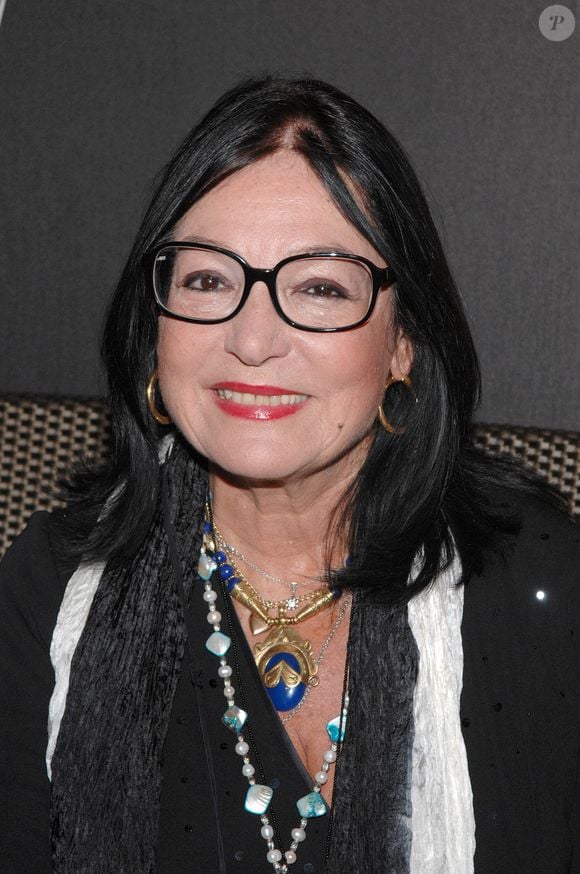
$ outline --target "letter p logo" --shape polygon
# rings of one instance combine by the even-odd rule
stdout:
[[[538,25],[540,31],[544,37],[551,41],[563,41],[572,35],[575,29],[575,18],[573,13],[568,7],[561,5],[553,5],[545,8],[539,17]]]

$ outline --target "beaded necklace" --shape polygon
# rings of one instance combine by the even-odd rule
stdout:
[[[270,581],[290,589],[291,594],[290,598],[306,599],[309,594],[300,596],[296,592],[300,588],[307,588],[308,584],[304,582],[286,580],[264,570],[247,557],[234,545],[226,541],[222,534],[217,528],[214,522],[214,533],[216,538],[216,542],[225,552],[235,556],[250,568],[258,573],[262,576]]]
[[[295,863],[299,846],[305,839],[309,819],[327,815],[328,808],[321,794],[321,788],[327,782],[330,768],[336,761],[340,745],[344,739],[348,709],[348,695],[344,695],[342,713],[328,722],[326,728],[331,745],[324,753],[321,768],[315,775],[312,791],[295,802],[300,817],[299,825],[291,830],[292,841],[288,850],[283,853],[274,843],[274,829],[267,814],[274,792],[272,787],[257,783],[255,776],[255,768],[249,756],[250,748],[242,731],[249,717],[247,712],[235,704],[235,689],[231,682],[233,670],[225,658],[232,643],[232,638],[221,631],[221,615],[215,606],[217,595],[211,581],[216,570],[223,588],[227,589],[213,554],[212,524],[207,520],[203,527],[203,537],[198,566],[198,574],[204,582],[203,598],[208,607],[207,620],[213,630],[206,642],[206,648],[219,659],[218,675],[224,682],[223,692],[228,706],[221,720],[237,737],[235,753],[242,758],[242,775],[247,779],[248,785],[244,806],[246,811],[260,817],[261,826],[260,833],[267,846],[266,860],[278,874],[287,874],[289,867]]]
[[[341,598],[342,592],[339,587],[323,586],[305,596],[272,602],[262,598],[240,572],[222,548],[215,547],[224,539],[217,535],[212,519],[211,503],[208,499],[206,506],[204,553],[200,556],[199,565],[200,575],[211,574],[217,568],[221,579],[225,583],[229,595],[250,611],[250,629],[254,635],[268,630],[267,638],[254,645],[254,657],[267,693],[277,710],[284,712],[293,711],[302,704],[311,688],[317,685],[319,665],[346,611],[344,604],[322,648],[317,661],[311,643],[293,627],[326,609]]]

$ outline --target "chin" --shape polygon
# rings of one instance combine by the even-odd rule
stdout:
[[[265,484],[283,483],[292,480],[299,479],[307,474],[297,465],[281,463],[279,459],[262,460],[247,458],[223,458],[215,457],[209,459],[210,466],[226,478],[233,480],[242,480],[247,483]]]

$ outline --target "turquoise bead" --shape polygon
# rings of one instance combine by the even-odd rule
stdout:
[[[247,719],[248,713],[235,705],[227,709],[222,718],[223,723],[229,728],[236,733],[239,733],[243,727]]]
[[[343,717],[336,717],[327,723],[326,729],[330,739],[334,743],[340,743],[344,740],[346,725],[346,717],[342,716]]]
[[[264,785],[256,784],[250,786],[247,792],[244,806],[246,811],[258,815],[264,814],[268,808],[273,796],[273,788]]]
[[[325,815],[327,811],[327,806],[318,792],[312,792],[298,800],[296,806],[301,817],[307,819],[319,817]]]
[[[229,649],[231,644],[231,638],[219,631],[216,631],[210,635],[206,642],[206,648],[213,654],[219,657],[221,657],[225,655]]]

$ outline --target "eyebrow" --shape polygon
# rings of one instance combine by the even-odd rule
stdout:
[[[335,252],[339,254],[354,254],[352,249],[348,249],[341,245],[326,242],[324,243],[310,244],[306,246],[302,244],[290,247],[286,257],[290,257],[294,255],[322,252]],[[188,242],[214,246],[236,252],[217,240],[194,234],[189,234],[180,238],[180,240],[174,240],[171,242]]]

